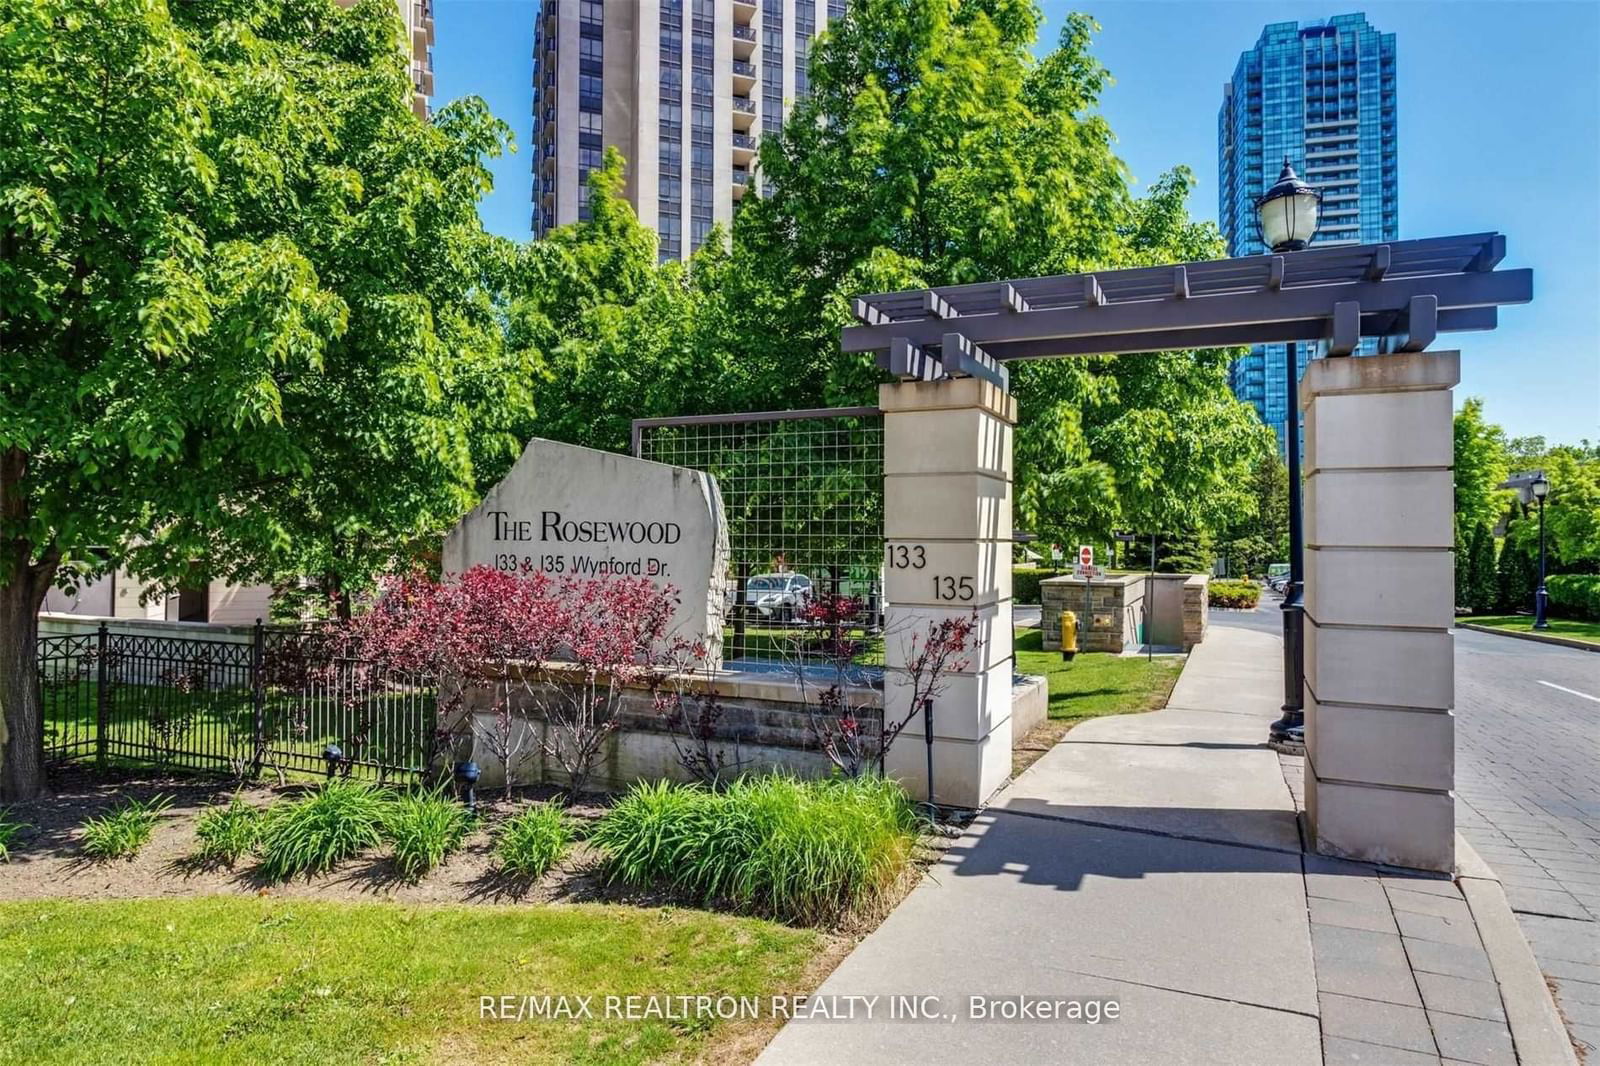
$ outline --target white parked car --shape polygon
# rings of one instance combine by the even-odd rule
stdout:
[[[748,578],[745,585],[744,602],[747,607],[754,608],[762,617],[786,620],[794,618],[810,601],[814,594],[814,587],[810,577],[795,573],[759,574]]]

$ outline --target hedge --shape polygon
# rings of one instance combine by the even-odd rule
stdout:
[[[1564,617],[1600,622],[1600,575],[1578,574],[1549,575],[1545,583],[1551,612]]]
[[[1066,572],[1060,570],[1039,568],[1013,568],[1013,602],[1018,604],[1035,605],[1042,603],[1041,580],[1061,576]]]
[[[1254,609],[1259,601],[1261,586],[1252,581],[1236,580],[1213,580],[1208,585],[1208,604],[1213,607]]]

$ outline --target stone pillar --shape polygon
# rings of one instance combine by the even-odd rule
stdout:
[[[1454,864],[1453,749],[1453,445],[1451,388],[1460,380],[1458,351],[1317,359],[1308,365],[1299,393],[1305,428],[1305,524],[1306,810],[1314,847],[1321,853],[1434,870],[1450,870]]]
[[[885,768],[919,799],[927,797],[926,749],[923,717],[913,700],[905,667],[914,650],[911,638],[925,636],[931,622],[976,613],[979,648],[966,654],[965,669],[951,675],[934,703],[934,800],[947,805],[977,807],[1009,776],[1011,755],[1011,696],[1013,667],[1011,557],[1012,525],[1012,435],[1017,410],[1013,397],[978,377],[928,382],[902,382],[880,386],[880,405],[884,413],[885,532],[886,548],[885,723],[911,720],[888,754]]]

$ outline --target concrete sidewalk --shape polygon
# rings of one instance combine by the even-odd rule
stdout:
[[[791,1022],[763,1053],[761,1063],[1184,1063],[1253,1064],[1502,1062],[1512,1046],[1504,1021],[1459,1014],[1435,1026],[1408,953],[1442,960],[1436,986],[1479,1014],[1490,1013],[1480,980],[1491,971],[1471,922],[1462,930],[1448,878],[1409,883],[1401,872],[1302,857],[1294,800],[1277,757],[1262,741],[1281,701],[1281,643],[1270,633],[1215,625],[1192,655],[1166,711],[1085,722],[1000,793],[926,879],[817,991],[823,997],[877,997],[873,1020]],[[1099,1022],[977,1020],[970,997],[1114,999],[1121,1017]],[[938,998],[939,1021],[889,1020],[894,996]],[[1392,891],[1417,912],[1397,920]],[[1308,900],[1308,862],[1317,895]]]

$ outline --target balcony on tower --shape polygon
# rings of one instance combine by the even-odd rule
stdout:
[[[749,60],[755,51],[756,43],[756,32],[753,26],[733,24],[732,29],[732,55],[735,60]]]

